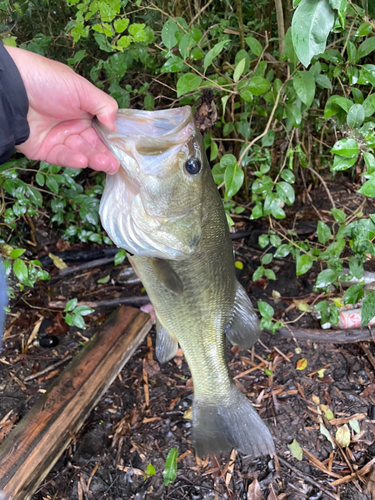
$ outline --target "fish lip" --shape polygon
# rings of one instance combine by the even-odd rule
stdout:
[[[170,118],[171,128],[164,133],[158,133],[150,139],[155,142],[162,141],[180,143],[173,138],[194,122],[191,107],[189,106],[184,106],[167,110],[148,111],[129,109],[119,109],[115,118],[116,132],[111,131],[100,122],[96,116],[92,119],[92,125],[95,130],[103,141],[109,146],[109,139],[118,138],[124,139],[128,138],[133,140],[137,138],[142,139],[147,141],[148,137],[147,133],[143,134],[138,131],[126,135],[118,131],[117,122],[121,118],[126,119],[130,122],[138,118],[137,122],[144,117],[146,123],[151,120],[160,120],[160,116],[166,119]],[[180,114],[181,118],[173,127],[173,118]]]

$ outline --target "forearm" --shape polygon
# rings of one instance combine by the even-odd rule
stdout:
[[[13,52],[8,50],[0,43],[0,129],[1,133],[0,138],[0,164],[5,163],[13,153],[15,146],[21,144],[26,141],[29,136],[30,130],[27,120],[28,106],[28,100],[26,92],[21,76],[11,55]]]

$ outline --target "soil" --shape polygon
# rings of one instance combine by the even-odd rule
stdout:
[[[238,386],[249,398],[274,436],[278,459],[266,457],[256,459],[233,451],[230,455],[199,460],[195,455],[191,440],[191,421],[188,417],[192,403],[193,389],[189,370],[181,351],[171,362],[161,365],[154,358],[155,332],[151,331],[91,414],[82,428],[33,496],[34,500],[63,500],[177,499],[280,500],[320,499],[363,500],[372,498],[372,472],[336,486],[332,482],[359,470],[371,461],[375,453],[375,402],[374,343],[336,345],[284,340],[265,332],[252,350],[246,351],[227,345],[228,364]],[[25,416],[41,392],[45,391],[65,366],[27,382],[25,378],[80,350],[113,308],[98,307],[92,315],[86,317],[87,329],[67,328],[60,310],[48,307],[51,302],[66,301],[73,297],[93,301],[143,296],[144,291],[139,283],[121,284],[117,275],[129,265],[126,261],[114,269],[112,262],[63,278],[51,265],[52,281],[38,284],[12,302],[4,340],[4,349],[0,354],[0,443],[16,423]],[[248,236],[233,240],[237,259],[245,265],[237,274],[256,307],[258,300],[269,302],[275,310],[275,317],[286,322],[295,320],[293,327],[320,328],[318,321],[309,313],[301,313],[299,303],[311,304],[318,297],[311,287],[320,268],[314,268],[306,275],[296,277],[294,260],[287,258],[274,260],[269,267],[275,271],[276,281],[261,279],[254,283],[251,278],[264,252],[257,244],[259,235],[269,231],[263,223],[249,221],[247,214],[235,217],[235,232],[250,232]],[[298,211],[290,212],[280,228],[295,230],[301,239],[315,238],[317,217],[309,202],[301,194]],[[363,206],[363,199],[337,183],[330,188],[338,208],[342,208],[344,198],[346,210],[372,210],[372,206]],[[174,447],[178,448],[177,479],[171,484],[164,486],[163,473],[168,452]],[[322,186],[310,192],[316,208],[323,214],[331,208]],[[334,439],[330,442],[322,432],[328,431],[341,442],[335,431],[347,424],[351,444],[343,449]],[[38,257],[63,250],[64,244],[50,238],[51,242],[40,246]],[[96,249],[83,245],[70,246],[76,254],[76,265],[81,251],[86,250],[84,260],[90,260],[90,251],[97,259]],[[153,476],[144,473],[149,464],[156,470]],[[98,279],[109,276],[110,282],[98,285]],[[295,440],[302,449],[291,446]]]

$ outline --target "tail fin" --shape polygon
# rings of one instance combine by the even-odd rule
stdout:
[[[227,452],[234,448],[242,452],[256,457],[267,454],[272,455],[275,451],[273,440],[269,431],[249,401],[233,383],[231,387],[229,397],[225,401],[209,402],[195,397],[193,408],[193,434],[196,453],[201,457],[211,453]]]

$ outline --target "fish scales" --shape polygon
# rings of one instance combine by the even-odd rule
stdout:
[[[108,177],[101,202],[100,213],[103,225],[114,242],[133,255],[128,258],[139,275],[155,309],[157,324],[156,355],[161,363],[174,357],[179,343],[190,368],[194,384],[193,423],[193,439],[198,454],[225,452],[233,447],[245,453],[255,456],[274,453],[274,444],[269,431],[245,396],[238,390],[230,376],[225,357],[225,336],[234,344],[248,349],[256,342],[260,333],[258,321],[249,298],[236,279],[232,245],[222,201],[213,180],[202,138],[195,126],[190,107],[184,107],[165,111],[147,112],[132,110],[120,110],[116,119],[117,133],[110,132],[96,121],[95,126],[105,142],[121,162],[120,173]]]

